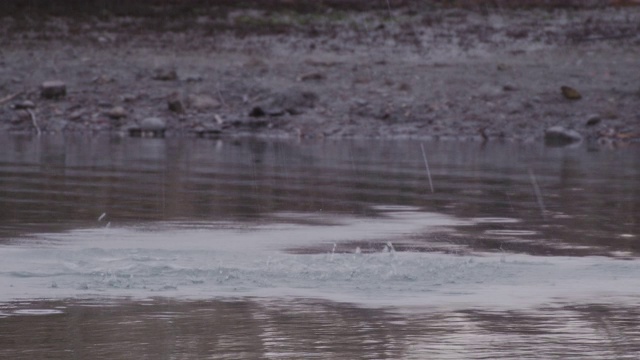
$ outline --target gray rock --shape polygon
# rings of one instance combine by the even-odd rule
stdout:
[[[555,126],[548,128],[545,132],[545,144],[551,146],[562,146],[567,145],[573,143],[582,141],[583,138],[581,134],[576,131],[571,129],[567,129],[561,126]]]
[[[214,109],[220,107],[220,102],[214,98],[210,96],[206,95],[189,95],[187,99],[188,101],[189,107],[198,110],[207,110]]]
[[[139,121],[138,125],[128,124],[124,125],[121,130],[128,132],[130,136],[135,137],[164,137],[166,128],[166,123],[163,119],[156,117],[150,117]]]
[[[353,100],[356,105],[361,106],[365,106],[369,104],[370,103],[366,100],[361,98],[356,98]]]
[[[56,80],[51,81],[46,81],[42,83],[40,88],[41,92],[41,97],[48,99],[55,99],[60,98],[66,96],[67,91],[66,84],[62,81]]]
[[[83,109],[79,109],[72,112],[68,115],[68,118],[73,121],[77,121],[82,120],[82,119],[86,113],[87,112]]]
[[[166,124],[165,120],[162,119],[157,117],[149,117],[144,119],[139,122],[139,127],[141,131],[145,132],[150,131],[150,132],[163,131],[166,129]]]
[[[115,106],[105,112],[105,115],[113,119],[119,119],[123,118],[127,116],[127,112],[123,107],[119,106]]]
[[[15,104],[14,107],[16,110],[23,109],[33,109],[37,106],[32,101],[28,100],[24,100]]]

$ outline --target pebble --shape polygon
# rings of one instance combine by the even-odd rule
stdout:
[[[356,105],[361,106],[365,106],[369,104],[370,103],[366,100],[361,98],[356,98],[352,101],[354,101]]]
[[[589,116],[586,122],[586,126],[592,126],[596,125],[600,123],[602,119],[600,115],[592,115],[590,116]]]
[[[119,106],[116,106],[112,108],[105,112],[105,115],[113,119],[119,119],[123,118],[127,116],[127,112],[123,107]]]
[[[307,73],[299,76],[297,79],[299,81],[318,81],[326,79],[326,77],[323,73],[317,72],[310,72],[312,73]]]
[[[563,95],[566,99],[573,100],[578,100],[582,98],[582,95],[575,89],[571,87],[567,86],[561,86],[561,91]]]
[[[205,110],[214,109],[220,107],[220,102],[214,98],[210,96],[206,95],[189,95],[187,99],[190,107],[197,110]]]
[[[63,81],[55,80],[50,81],[46,81],[42,83],[40,88],[41,92],[41,97],[48,99],[55,99],[60,98],[66,96],[67,91],[66,89],[66,85]]]
[[[81,109],[71,112],[68,116],[68,118],[73,121],[76,121],[81,119],[85,114],[85,110]]]

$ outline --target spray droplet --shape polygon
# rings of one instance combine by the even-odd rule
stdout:
[[[395,248],[394,248],[392,243],[391,242],[387,242],[387,246],[389,250],[389,252],[395,253],[393,252],[395,252]]]

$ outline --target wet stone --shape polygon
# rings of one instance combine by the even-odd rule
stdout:
[[[46,81],[42,83],[40,88],[41,92],[41,97],[48,99],[55,99],[60,98],[66,96],[67,91],[66,88],[66,84],[62,81],[56,80],[51,81]]]
[[[139,126],[142,131],[164,131],[166,128],[166,124],[165,120],[162,119],[157,117],[151,117],[143,119],[141,122],[140,120]]]
[[[571,129],[567,129],[561,126],[555,126],[548,128],[545,132],[545,144],[551,146],[562,146],[567,145],[573,143],[582,141],[583,138],[581,134],[576,131]]]
[[[150,117],[144,119],[140,121],[138,125],[127,126],[125,130],[128,131],[129,135],[133,137],[164,137],[165,132],[166,128],[166,123],[163,119],[156,117]]]

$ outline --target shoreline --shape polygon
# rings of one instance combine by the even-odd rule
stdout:
[[[38,20],[6,20],[1,28],[0,64],[0,132],[119,132],[127,134],[192,134],[196,136],[246,136],[306,138],[456,138],[476,140],[541,141],[553,127],[561,127],[567,144],[579,139],[609,142],[639,142],[640,134],[640,7],[554,10],[494,10],[487,12],[456,8],[436,8],[420,11],[399,7],[389,14],[385,8],[362,11],[326,10],[311,13],[277,10],[233,9],[216,17],[213,12],[167,20],[116,16],[104,18],[49,17]],[[42,85],[48,81],[62,81],[65,93],[44,94]],[[563,92],[566,85],[580,94],[574,99]]]

